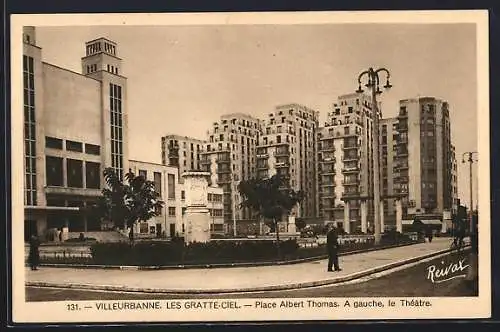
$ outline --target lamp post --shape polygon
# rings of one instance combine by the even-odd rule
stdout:
[[[373,183],[374,221],[374,230],[375,242],[376,244],[380,243],[381,236],[380,195],[380,181],[379,158],[380,160],[379,151],[379,111],[376,97],[383,92],[380,89],[380,79],[379,74],[383,72],[386,74],[386,83],[383,87],[388,90],[393,86],[389,83],[390,75],[388,70],[384,68],[374,69],[370,67],[368,70],[362,72],[358,77],[358,88],[357,93],[363,93],[364,90],[361,87],[362,78],[367,78],[367,83],[364,85],[369,89],[371,89],[372,107],[373,123],[372,129],[373,151],[372,157],[373,163],[373,169],[374,179]]]
[[[470,196],[470,200],[469,215],[470,225],[469,225],[471,235],[474,231],[473,218],[473,185],[472,166],[474,162],[474,161],[478,161],[477,157],[478,153],[474,151],[470,152],[467,152],[463,153],[462,158],[462,163],[464,163],[468,162],[469,164],[469,176]],[[466,156],[467,154],[468,158],[466,160]],[[474,159],[474,154],[476,157],[476,159]]]
[[[236,223],[236,192],[237,188],[236,183],[236,177],[232,173],[230,177],[231,183],[231,202],[232,206],[231,208],[232,212],[233,226],[233,236],[235,237],[237,236]]]

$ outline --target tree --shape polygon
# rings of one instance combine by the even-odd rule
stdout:
[[[273,228],[275,229],[276,234],[278,259],[280,256],[280,244],[278,223],[284,215],[288,216],[290,212],[303,198],[303,193],[300,191],[295,191],[289,188],[286,179],[278,174],[270,178],[264,179],[251,179],[239,182],[238,189],[242,197],[241,207],[247,207],[253,209],[261,217],[271,220]]]
[[[137,176],[131,171],[125,174],[125,182],[122,182],[112,168],[106,168],[103,172],[104,177],[107,187],[102,190],[102,195],[99,199],[96,208],[101,218],[113,221],[115,226],[119,225],[125,228],[129,225],[131,226],[131,240],[133,243],[133,227],[137,222],[146,221],[155,216],[159,215],[164,204],[159,194],[155,189],[155,185],[153,181],[146,180],[143,176]]]

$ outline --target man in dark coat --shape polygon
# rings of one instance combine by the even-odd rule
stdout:
[[[328,261],[328,267],[327,271],[331,272],[336,271],[342,271],[339,267],[338,260],[338,253],[339,247],[337,229],[333,226],[331,226],[327,234],[327,239]],[[334,270],[332,270],[332,265],[334,268]]]
[[[38,269],[39,261],[39,242],[38,238],[34,235],[30,238],[29,258],[29,262],[31,269],[32,270],[36,270]]]

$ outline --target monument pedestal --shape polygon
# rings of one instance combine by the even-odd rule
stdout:
[[[196,242],[200,242],[204,243],[210,241],[211,234],[210,231],[210,220],[209,209],[207,208],[208,200],[208,178],[210,177],[210,173],[206,172],[187,172],[182,175],[184,179],[186,204],[186,211],[184,216],[185,226],[184,240],[186,244]]]
[[[210,223],[209,210],[205,208],[201,207],[187,207],[185,214],[185,219],[187,222],[187,227],[185,231],[185,243],[199,242],[203,242],[204,243],[210,241]]]
[[[291,233],[295,234],[297,231],[296,229],[295,216],[292,215],[288,217],[288,222],[287,233]]]

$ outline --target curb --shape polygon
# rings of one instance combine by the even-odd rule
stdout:
[[[25,286],[46,287],[51,287],[69,289],[101,291],[129,292],[136,293],[174,294],[196,295],[207,294],[221,294],[253,292],[275,291],[314,287],[337,284],[350,281],[368,276],[372,274],[378,273],[398,267],[443,254],[453,252],[448,248],[443,250],[437,251],[432,253],[395,262],[358,272],[353,273],[349,275],[323,280],[282,285],[263,286],[259,287],[217,289],[195,290],[173,289],[129,287],[123,286],[79,284],[73,283],[64,284],[60,283],[40,282],[26,282]]]
[[[60,268],[91,269],[108,269],[131,270],[161,270],[184,269],[196,269],[219,268],[253,267],[283,265],[290,265],[303,263],[327,259],[329,255],[325,254],[323,255],[306,258],[283,261],[272,261],[240,263],[227,263],[205,264],[179,265],[147,266],[134,266],[112,265],[89,264],[91,265],[69,264],[45,263],[39,265],[45,267]],[[419,242],[415,243],[408,243],[397,245],[393,245],[376,248],[363,249],[352,251],[339,253],[339,257],[375,251],[402,247],[419,244]]]

